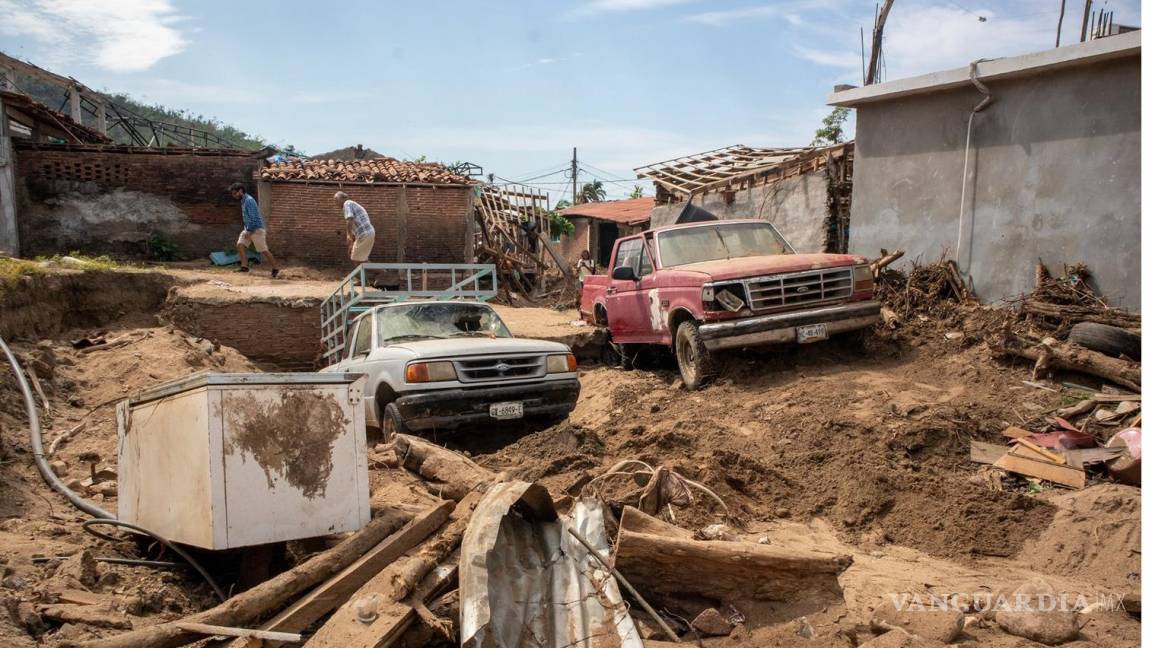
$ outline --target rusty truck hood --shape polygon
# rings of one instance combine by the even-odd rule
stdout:
[[[698,273],[709,276],[714,281],[763,276],[767,275],[855,265],[866,263],[866,259],[855,255],[819,253],[815,254],[790,254],[768,255],[716,260],[683,265],[668,269],[672,271]]]

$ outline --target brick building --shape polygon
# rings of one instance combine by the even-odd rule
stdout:
[[[652,197],[623,200],[584,203],[564,209],[560,213],[573,223],[575,228],[573,234],[562,237],[560,244],[561,254],[573,264],[578,260],[582,251],[588,250],[599,267],[606,267],[616,239],[647,229],[655,202]]]
[[[340,209],[333,199],[334,192],[343,191],[367,210],[377,234],[370,261],[386,263],[414,262],[461,263],[470,261],[473,253],[474,221],[472,214],[475,187],[468,178],[455,174],[438,164],[403,162],[387,157],[368,160],[297,160],[268,166],[260,174],[255,193],[267,222],[269,246],[279,256],[289,261],[320,267],[349,265],[344,222]]]
[[[78,250],[86,253],[146,256],[150,239],[157,237],[174,244],[178,258],[202,257],[215,250],[232,248],[240,226],[239,208],[227,191],[232,182],[252,177],[263,163],[258,153],[237,150],[177,148],[151,148],[94,144],[59,144],[17,141],[15,148],[15,190],[20,254],[25,256],[48,255]]]

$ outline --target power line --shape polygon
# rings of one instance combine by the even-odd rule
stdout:
[[[599,168],[585,162],[583,165],[589,169],[596,171],[610,177],[614,179],[623,180],[627,180],[627,179],[617,174],[611,173]]]
[[[555,170],[551,172],[524,179],[519,181],[521,183],[526,183],[535,180],[555,175],[559,173],[565,173],[569,171],[567,167]]]

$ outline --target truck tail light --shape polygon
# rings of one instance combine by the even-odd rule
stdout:
[[[575,372],[577,369],[577,362],[573,353],[559,355],[551,355],[547,357],[546,365],[547,373],[562,373]]]
[[[874,290],[874,280],[870,266],[867,265],[853,266],[853,284],[855,292],[870,291]]]
[[[411,383],[454,381],[457,377],[454,366],[451,362],[431,362],[427,363],[414,363],[406,366],[405,377],[406,382]]]

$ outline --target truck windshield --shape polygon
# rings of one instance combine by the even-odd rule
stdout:
[[[770,223],[719,223],[714,225],[672,230],[656,234],[662,267],[671,267],[707,261],[766,255],[788,254],[793,251]]]
[[[383,346],[402,341],[476,336],[481,337],[511,337],[510,332],[494,310],[487,305],[446,302],[420,302],[380,308],[377,312],[377,346]]]

